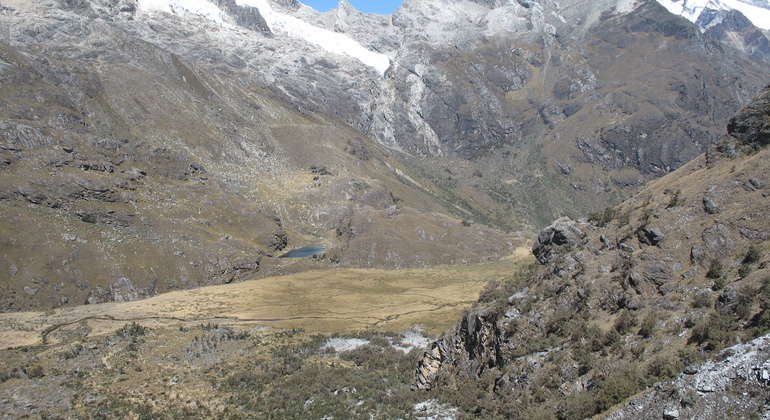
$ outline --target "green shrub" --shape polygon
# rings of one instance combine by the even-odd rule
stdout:
[[[596,212],[589,213],[588,217],[588,221],[595,225],[599,227],[605,227],[615,218],[617,211],[614,207],[606,207],[604,210]]]
[[[603,412],[626,399],[628,397],[636,393],[639,388],[638,382],[638,375],[634,372],[629,371],[625,372],[615,372],[599,385],[596,391],[596,405],[597,413]]]
[[[639,336],[640,335],[645,338],[652,336],[657,322],[657,319],[653,313],[650,313],[643,318],[639,332]]]
[[[558,419],[583,419],[592,417],[597,411],[597,402],[594,393],[582,391],[572,395],[568,398],[559,406],[558,413]]]
[[[751,272],[753,267],[749,264],[743,263],[740,267],[738,273],[740,278],[744,278],[748,276]]]
[[[736,300],[735,313],[740,319],[748,319],[752,313],[755,300],[758,291],[749,285],[744,286],[738,291]]]
[[[622,335],[628,334],[637,323],[636,316],[632,314],[629,310],[623,310],[618,318],[616,318],[614,325],[615,330]]]
[[[682,193],[681,189],[677,189],[677,190],[673,192],[670,200],[667,206],[667,208],[671,208],[684,205],[686,201],[686,196]]]
[[[653,383],[661,380],[674,378],[677,377],[684,367],[682,363],[675,359],[671,359],[668,357],[662,355],[658,355],[650,361],[647,367],[648,383]]]
[[[758,336],[770,330],[770,277],[765,277],[760,287],[756,292],[755,297],[759,302],[760,312],[754,316],[751,322],[753,328],[755,329],[754,334]]]
[[[762,252],[759,247],[755,246],[756,245],[751,245],[748,250],[742,262],[744,264],[755,264],[759,262],[762,257]]]
[[[126,324],[114,332],[118,337],[135,339],[141,336],[146,335],[149,329],[139,324],[134,321],[130,324]]]
[[[691,342],[705,345],[705,349],[711,351],[717,351],[723,349],[724,347],[733,343],[737,335],[739,324],[728,314],[724,314],[714,311],[708,318],[703,320],[692,329]]]
[[[706,274],[706,278],[711,279],[717,279],[721,278],[724,274],[724,266],[721,260],[715,258],[710,260],[709,268]]]
[[[692,305],[693,308],[705,308],[713,306],[713,300],[711,296],[708,292],[702,292],[693,300]]]

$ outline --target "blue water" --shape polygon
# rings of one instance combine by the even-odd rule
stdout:
[[[299,258],[323,254],[327,251],[323,245],[308,245],[288,252],[278,257],[281,258]]]

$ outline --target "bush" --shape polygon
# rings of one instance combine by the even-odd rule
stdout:
[[[639,388],[637,381],[638,375],[634,372],[618,372],[613,374],[600,384],[596,392],[596,405],[597,413],[603,412],[626,399],[628,397],[636,393]]]
[[[648,313],[650,314],[646,315],[642,321],[639,333],[642,337],[646,338],[651,337],[653,333],[657,322],[657,319],[653,313]]]
[[[706,278],[711,279],[717,279],[721,278],[724,274],[724,266],[721,260],[715,258],[711,259],[708,272],[706,274]]]
[[[692,303],[692,308],[705,308],[713,306],[713,300],[711,296],[708,292],[703,292],[696,296]]]
[[[623,310],[620,315],[615,321],[614,325],[614,329],[619,333],[623,335],[628,334],[631,330],[637,323],[636,316],[627,310]]]
[[[756,245],[751,245],[748,250],[742,262],[744,264],[755,264],[759,262],[762,257],[762,253],[760,249]]]
[[[139,324],[134,321],[130,324],[126,324],[115,332],[116,335],[122,338],[130,338],[135,339],[146,334],[149,329]]]
[[[749,264],[743,263],[740,267],[738,273],[740,278],[744,278],[748,276],[751,272],[753,267]]]
[[[686,201],[686,196],[682,193],[681,189],[676,189],[678,190],[674,191],[671,197],[670,201],[667,206],[667,208],[671,208],[683,205]]]
[[[650,362],[647,368],[648,383],[655,382],[665,379],[676,378],[683,368],[682,364],[676,360],[672,360],[665,356],[658,355]]]
[[[599,227],[605,227],[614,219],[617,212],[615,208],[611,207],[606,207],[603,211],[589,213],[588,221],[595,225]]]
[[[558,418],[563,419],[583,419],[592,417],[597,411],[597,404],[595,394],[586,391],[571,395],[565,402],[560,405],[558,412]]]
[[[693,328],[690,342],[701,344],[705,344],[705,349],[711,351],[717,351],[722,349],[726,346],[732,344],[738,332],[738,324],[730,315],[717,312],[712,312],[708,318],[703,320]]]
[[[678,357],[682,365],[687,366],[696,363],[701,362],[703,358],[702,354],[695,348],[688,346],[683,348],[679,349],[678,353]]]
[[[741,319],[748,319],[752,312],[756,296],[758,291],[752,287],[747,285],[742,287],[738,292],[736,301],[737,300],[735,308],[735,314]]]
[[[763,334],[770,329],[770,277],[765,277],[760,287],[757,291],[755,297],[759,302],[760,312],[754,316],[751,322],[752,325],[755,329],[755,335],[759,335]]]

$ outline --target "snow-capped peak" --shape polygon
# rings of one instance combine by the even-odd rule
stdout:
[[[755,26],[766,30],[770,30],[770,2],[763,0],[656,0],[662,5],[668,9],[671,13],[683,16],[692,22],[696,22],[704,10],[738,10],[750,20]]]
[[[291,35],[299,37],[310,43],[317,45],[326,50],[333,53],[346,55],[357,59],[363,63],[374,68],[383,76],[390,64],[390,59],[385,55],[370,50],[346,35],[314,26],[297,18],[273,10],[267,0],[235,0],[238,5],[257,7],[272,31],[281,30]]]

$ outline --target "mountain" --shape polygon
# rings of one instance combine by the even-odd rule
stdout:
[[[684,165],[714,142],[729,116],[766,83],[768,66],[761,58],[730,47],[654,2],[608,1],[583,2],[407,1],[391,16],[362,14],[346,2],[324,14],[294,1],[234,0],[67,0],[42,2],[16,0],[2,5],[0,96],[2,232],[2,296],[6,310],[136,299],[167,291],[323,266],[402,268],[487,261],[509,255],[525,236],[514,232],[535,231],[561,215],[578,216],[616,202],[651,180]],[[306,244],[322,244],[328,249],[324,257],[290,264],[276,256]]]
[[[713,38],[756,57],[766,61],[770,55],[770,4],[766,1],[701,1],[693,2],[685,0],[680,2],[674,1],[662,0],[658,1],[672,13],[680,15],[695,23],[703,31],[707,33]]]
[[[665,417],[766,416],[768,308],[770,304],[767,205],[768,83],[767,34],[736,8],[718,9],[706,28],[672,12],[656,1],[610,0],[408,0],[391,16],[362,14],[346,2],[322,14],[294,0],[9,0],[0,5],[0,302],[1,316],[0,405],[10,416],[279,418],[422,417],[584,418],[597,415]],[[420,347],[427,341],[421,328],[384,332],[416,321],[436,328],[476,297],[482,280],[491,280],[457,326],[428,347],[409,390]],[[525,272],[510,256],[531,238],[534,266]],[[281,258],[306,244],[323,253],[304,258]]]
[[[206,19],[145,10],[133,2],[6,2],[0,15],[7,29],[0,40],[1,75],[0,194],[2,240],[0,246],[0,294],[4,311],[137,299],[176,289],[238,281],[247,277],[335,266],[399,268],[477,262],[509,255],[519,241],[518,237],[447,214],[448,204],[435,194],[433,185],[337,116],[310,113],[283,99],[280,86],[249,76],[257,72],[238,56],[238,42],[249,48],[248,54],[267,56],[283,42],[273,39],[257,11],[227,2],[233,21],[246,25],[225,29]],[[326,245],[325,257],[295,261],[275,258],[287,250],[311,243]],[[229,29],[234,38],[224,50],[212,38]],[[329,72],[337,65],[319,58]],[[303,51],[277,55],[302,57]]]
[[[509,281],[492,284],[481,294],[480,301],[447,336],[431,344],[418,365],[415,387],[437,389],[467,413],[483,417],[528,418],[586,418],[597,415],[613,418],[722,418],[725,412],[733,416],[767,416],[767,342],[770,329],[770,267],[768,263],[769,224],[766,213],[770,172],[764,162],[770,152],[770,86],[731,119],[727,135],[707,152],[671,174],[648,184],[646,188],[616,207],[592,215],[587,222],[561,218],[540,232],[532,249],[538,260],[528,275],[513,276]]]

